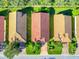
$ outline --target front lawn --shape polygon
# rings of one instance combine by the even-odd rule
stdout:
[[[61,54],[62,52],[62,43],[58,41],[57,42],[52,39],[50,41],[49,39],[48,46],[48,54]]]
[[[26,46],[26,53],[29,54],[40,54],[41,50],[41,44],[38,42],[29,42]]]
[[[76,49],[77,47],[77,43],[76,38],[73,38],[71,43],[69,43],[69,53],[71,54],[75,54]]]

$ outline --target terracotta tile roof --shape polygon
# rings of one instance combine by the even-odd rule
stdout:
[[[21,42],[23,40],[23,42],[25,38],[26,40],[26,15],[24,14],[21,13],[23,12],[12,12],[10,13],[9,14],[9,40],[10,42],[15,41],[16,37],[20,40],[21,38]],[[16,34],[17,34],[17,35],[16,36]],[[24,39],[22,39],[22,38],[23,38]]]
[[[0,42],[3,42],[4,40],[4,16],[0,16]]]
[[[71,27],[71,17],[70,16],[65,16],[61,14],[54,15],[54,38],[55,38],[55,41],[59,41],[59,39],[60,37],[59,37],[59,33],[61,35],[62,38],[64,34],[67,33],[68,34],[68,38],[66,38],[68,40],[69,43],[69,39],[71,39],[71,36],[72,36],[72,30],[71,30],[73,28]],[[64,40],[63,39],[61,40],[62,42],[67,42],[65,39]],[[68,39],[68,38],[70,38]]]
[[[49,14],[48,13],[44,13],[40,12],[42,13],[38,12],[40,13],[32,13],[32,41],[37,40],[35,39],[40,39],[45,38],[45,41],[48,41],[49,37]]]

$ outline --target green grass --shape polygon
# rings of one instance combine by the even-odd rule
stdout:
[[[70,43],[69,46],[69,53],[71,54],[75,54],[76,46],[75,48],[74,44]]]
[[[0,12],[8,9],[9,8],[0,8]]]
[[[35,43],[33,42],[28,42],[30,43],[26,45],[26,53],[31,55],[32,54],[40,54],[41,50],[41,46],[40,43],[36,42]]]
[[[57,42],[52,39],[50,39],[48,43],[48,54],[61,54],[62,52],[62,43],[58,41],[59,42]]]
[[[72,42],[70,43],[69,44],[69,53],[71,54],[75,54],[77,41],[76,42],[76,38],[73,38]]]
[[[58,8],[60,7],[56,7],[54,8],[56,12],[55,11],[56,14],[60,12],[66,10],[71,9],[73,8],[68,7],[70,8],[66,7]]]
[[[54,49],[50,49],[48,50],[48,54],[61,54],[62,50],[62,47],[55,46],[57,47]]]

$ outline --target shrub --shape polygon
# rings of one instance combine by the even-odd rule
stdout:
[[[26,53],[29,54],[40,54],[41,48],[40,50],[41,44],[38,42],[32,42],[28,43],[28,44],[26,48]]]
[[[73,38],[71,43],[69,43],[69,53],[71,54],[75,54],[75,53],[77,46],[77,39],[75,37]]]
[[[48,54],[61,54],[62,50],[62,43],[58,41],[56,41],[58,42],[54,41],[54,39],[50,39],[48,43]]]

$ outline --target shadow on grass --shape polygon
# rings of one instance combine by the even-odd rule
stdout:
[[[70,9],[66,10],[65,10],[58,13],[59,14],[67,15],[72,16],[73,14],[72,15],[72,10]]]
[[[53,7],[48,8],[51,10],[49,12],[50,16],[49,14],[50,20],[49,27],[50,33],[49,31],[50,35],[49,33],[50,38],[49,39],[53,38],[54,34],[54,17],[55,11]]]
[[[5,10],[0,12],[0,16],[7,16],[9,12],[9,10]]]

